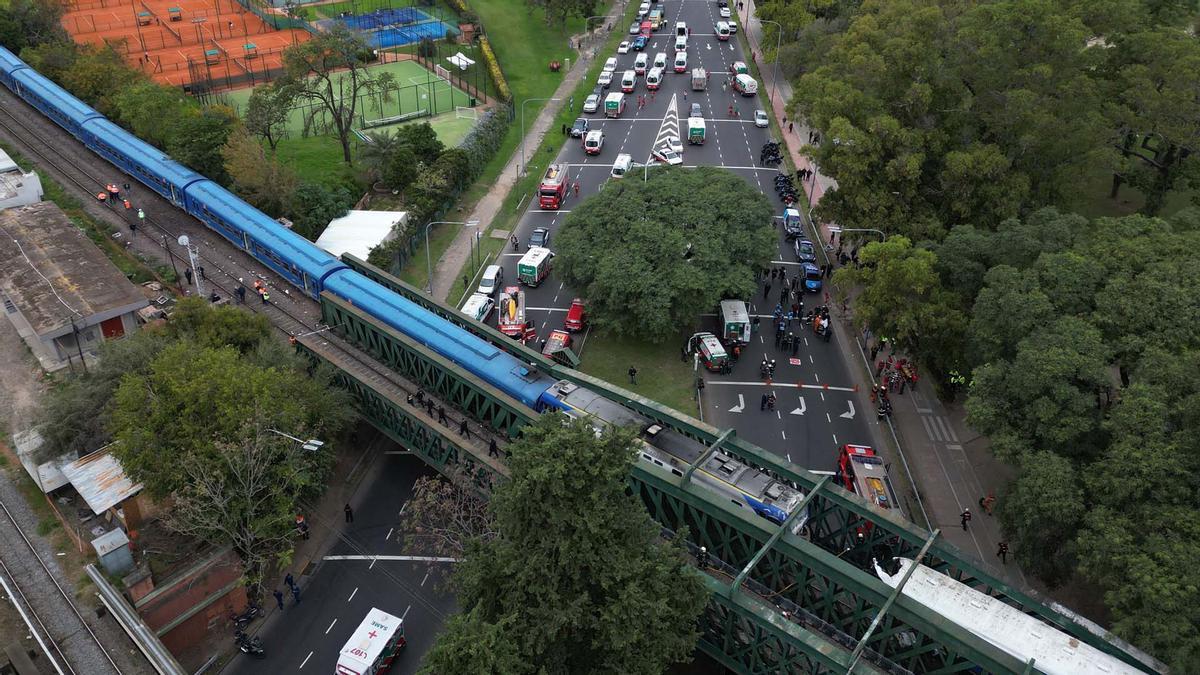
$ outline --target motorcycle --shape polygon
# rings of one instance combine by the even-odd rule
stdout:
[[[262,645],[261,639],[257,636],[251,637],[240,630],[235,631],[235,641],[240,651],[243,653],[260,659],[265,658],[265,651]]]
[[[240,631],[261,614],[261,608],[256,604],[251,603],[241,615],[231,614],[230,619],[234,624],[236,630]]]

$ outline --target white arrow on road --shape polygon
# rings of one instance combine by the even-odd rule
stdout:
[[[855,409],[853,405],[852,401],[847,401],[849,408],[848,412],[843,413],[839,415],[839,417],[849,419],[853,419],[855,415]]]
[[[739,393],[738,396],[739,404],[729,409],[729,412],[739,413],[743,411],[745,406],[744,401],[743,395]]]
[[[804,398],[800,396],[799,403],[800,403],[799,407],[791,411],[790,414],[795,415],[804,415],[806,411],[806,404]]]

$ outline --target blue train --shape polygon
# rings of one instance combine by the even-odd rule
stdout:
[[[570,416],[589,420],[595,427],[635,425],[641,432],[640,460],[680,475],[706,452],[705,446],[568,381],[557,381],[474,334],[447,321],[351,269],[304,238],[300,237],[214,182],[184,166],[123,129],[32,68],[8,50],[0,47],[0,82],[104,158],[191,215],[315,299],[324,289],[360,308],[396,330],[417,341],[535,411],[558,410]],[[696,472],[697,482],[730,499],[733,504],[780,524],[802,500],[801,492],[719,450]],[[803,533],[806,516],[796,519],[795,532]]]

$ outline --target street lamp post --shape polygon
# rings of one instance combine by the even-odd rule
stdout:
[[[526,165],[525,137],[524,124],[524,108],[526,103],[533,101],[561,101],[561,98],[555,97],[549,98],[531,98],[523,100],[521,104],[521,167],[521,175],[526,175]]]
[[[773,67],[772,87],[769,93],[769,103],[773,106],[773,97],[777,84],[778,71],[782,34],[782,25],[775,21],[759,19],[760,23],[769,24],[774,24],[777,28],[777,45]]]
[[[887,236],[883,231],[871,228],[843,228],[839,226],[830,225],[828,229],[832,233],[859,232],[869,232],[877,234],[885,241]]]
[[[314,452],[318,450],[324,445],[323,441],[312,439],[305,440],[290,435],[272,428],[268,428],[267,431],[288,439],[300,445],[302,449],[310,452]]]
[[[429,233],[432,226],[439,224],[454,224],[464,226],[474,226],[479,223],[479,219],[473,219],[465,222],[457,221],[433,221],[427,224],[425,228],[425,244],[427,260],[427,293],[432,294],[432,272],[431,255],[429,239]]]

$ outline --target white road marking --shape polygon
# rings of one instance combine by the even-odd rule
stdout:
[[[355,598],[356,592],[357,594],[358,587],[356,587],[352,593],[350,595],[347,600],[347,602],[353,601],[352,600],[354,596]]]
[[[799,415],[803,416],[806,411],[806,405],[804,397],[799,397],[799,401],[800,405],[789,413],[792,415]]]
[[[385,541],[389,541],[391,536],[394,532],[394,528],[389,528],[389,531],[385,538]]]
[[[744,410],[745,405],[743,396],[740,392],[738,395],[738,404],[735,406],[729,409],[729,412],[740,413]]]
[[[827,411],[826,415],[827,419],[827,422],[831,424],[831,418],[829,413]]]
[[[857,390],[852,387],[829,386],[814,384],[799,384],[776,381],[769,386],[783,388],[796,388],[835,391],[853,392]],[[764,381],[731,381],[713,380],[708,382],[708,386],[767,386]]]
[[[302,669],[311,657],[313,655],[313,651],[310,651],[306,657],[302,662],[299,667],[299,669]]]
[[[783,439],[783,440],[787,440],[786,434],[784,430],[781,430],[781,435]]]
[[[400,510],[398,516],[402,516],[407,506],[408,501],[406,501],[402,506]]]
[[[852,401],[846,401],[849,407],[848,412],[843,413],[838,416],[846,419],[853,419],[855,415],[855,409]]]
[[[328,635],[336,623],[338,619],[336,617],[331,623],[325,632],[326,635]]]
[[[526,309],[528,311],[535,311],[558,312],[565,312],[569,311],[569,308],[549,307],[531,307],[527,306]]]
[[[401,617],[402,621],[403,620],[405,619],[407,614],[411,608],[410,604],[405,610]]]
[[[428,579],[430,574],[431,573],[427,572],[420,583],[420,586],[424,586]]]
[[[834,445],[837,446],[838,444],[838,440],[836,434],[833,434],[832,436]]]
[[[461,559],[446,557],[414,556],[392,555],[330,555],[322,557],[322,560],[329,561],[379,560],[390,561],[429,562],[459,562]]]

